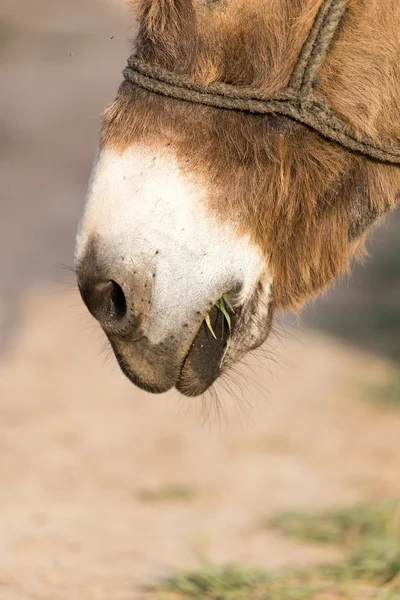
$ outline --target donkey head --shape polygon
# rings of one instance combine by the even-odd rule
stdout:
[[[400,168],[365,158],[327,140],[301,124],[283,116],[261,116],[203,106],[165,97],[124,82],[113,105],[104,112],[100,146],[90,181],[85,210],[77,236],[76,263],[79,286],[85,303],[106,332],[123,372],[137,385],[151,392],[163,392],[174,386],[187,395],[198,395],[207,389],[222,372],[266,339],[275,309],[297,308],[347,270],[352,257],[361,246],[367,229],[385,212],[394,206],[400,185]],[[285,88],[322,1],[316,0],[143,0],[136,6],[139,24],[135,55],[148,63],[189,77],[198,84],[225,82],[271,95]],[[400,85],[394,75],[400,63],[400,17],[394,1],[388,0],[386,9],[376,18],[379,0],[353,1],[320,73],[320,85],[333,107],[357,130],[378,137],[400,137],[400,123],[397,117]]]

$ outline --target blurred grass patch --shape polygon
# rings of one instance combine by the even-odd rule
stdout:
[[[142,490],[138,493],[138,497],[141,501],[158,503],[176,501],[192,501],[198,494],[197,490],[194,487],[176,484],[169,484],[155,489],[148,489]]]
[[[301,513],[290,513],[281,515],[269,521],[269,525],[278,529],[286,535],[299,541],[305,541],[342,546],[344,553],[344,559],[337,564],[320,567],[319,572],[329,579],[345,582],[358,580],[381,586],[396,581],[396,593],[400,594],[400,500],[382,503],[361,505],[351,508],[316,515]]]
[[[363,395],[366,399],[375,402],[388,405],[400,409],[400,369],[397,369],[389,381],[383,384],[377,385],[370,385],[364,390]]]
[[[255,599],[276,600],[283,598],[287,600],[312,600],[315,589],[305,582],[300,586],[295,578],[286,580],[275,578],[265,571],[250,570],[239,566],[227,566],[220,568],[207,564],[202,570],[185,572],[172,578],[154,590],[151,598],[157,600],[181,600],[186,599],[205,600],[251,600]]]
[[[400,304],[397,306],[380,304],[381,301],[377,300],[375,305],[371,307],[360,304],[355,306],[349,305],[346,309],[334,310],[336,308],[321,310],[321,314],[315,313],[313,321],[315,325],[334,335],[352,343],[356,343],[364,349],[378,353],[400,363]],[[368,291],[364,295],[368,298]]]
[[[320,544],[333,544],[343,549],[343,559],[336,564],[311,566],[308,570],[277,573],[251,570],[238,566],[217,567],[207,564],[201,569],[177,575],[151,590],[148,598],[154,600],[183,600],[187,599],[234,600],[400,600],[400,500],[376,504],[366,504],[347,509],[328,512],[317,515],[298,512],[286,513],[264,522],[264,526],[276,528],[285,535],[300,542],[312,542]]]
[[[395,529],[399,535],[399,545],[400,543],[400,500],[394,500],[383,503],[363,504],[348,508],[315,515],[311,513],[297,512],[284,513],[264,522],[269,526],[278,529],[287,536],[300,541],[315,542],[325,544],[345,545],[352,544],[358,544],[367,538],[376,539],[383,535],[386,541],[388,532]]]

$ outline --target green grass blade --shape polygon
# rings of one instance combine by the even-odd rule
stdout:
[[[223,314],[226,320],[228,325],[229,331],[231,331],[231,318],[224,305],[222,301],[221,301],[219,306],[218,307],[219,309]]]
[[[223,294],[221,298],[215,302],[214,306],[221,312],[224,318],[222,324],[222,340],[224,336],[224,320],[227,324],[229,329],[229,335],[224,352],[220,365],[222,366],[231,343],[232,322],[231,317],[227,309],[228,308],[233,315],[235,312],[231,303],[226,294]],[[205,318],[205,322],[214,339],[218,339],[216,335],[211,324],[210,318],[210,314],[207,314]]]
[[[227,295],[225,294],[223,294],[222,298],[225,303],[233,314],[235,314],[235,311]]]

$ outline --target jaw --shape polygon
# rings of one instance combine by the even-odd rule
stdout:
[[[102,267],[124,289],[129,310],[140,311],[141,330],[133,334],[113,335],[106,331],[121,369],[135,385],[152,392],[161,393],[175,386],[185,395],[198,395],[207,389],[223,370],[266,337],[261,327],[251,329],[250,308],[255,316],[258,310],[261,319],[270,296],[270,278],[266,261],[258,248],[245,235],[239,235],[240,221],[233,215],[216,216],[208,207],[209,190],[206,182],[199,182],[182,170],[168,147],[154,151],[138,146],[121,153],[105,148],[100,152],[92,173],[84,214],[78,232],[76,248],[76,261],[78,268],[88,260],[88,249]],[[215,340],[204,325],[205,316],[214,311],[213,306],[226,292],[236,307],[242,307],[236,316],[231,346],[224,357],[227,342],[226,333]],[[215,323],[216,331],[221,330],[217,314]],[[258,292],[262,280],[262,293]]]

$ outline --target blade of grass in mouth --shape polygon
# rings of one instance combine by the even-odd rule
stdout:
[[[220,366],[222,367],[227,353],[229,348],[231,344],[232,336],[232,326],[231,317],[228,311],[228,309],[234,314],[235,312],[231,303],[227,295],[223,294],[221,298],[215,302],[215,306],[222,314],[228,326],[229,334],[224,352],[221,361]],[[205,322],[214,339],[218,339],[216,335],[211,324],[210,318],[210,314],[208,313],[205,318]],[[224,334],[224,330],[222,330],[222,338]]]

